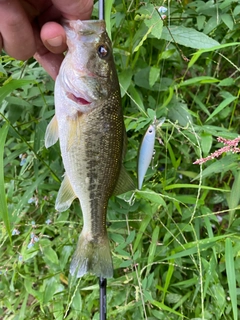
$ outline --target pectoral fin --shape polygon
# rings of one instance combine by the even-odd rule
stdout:
[[[117,183],[113,193],[113,195],[119,195],[132,190],[135,190],[136,188],[133,181],[127,172],[123,165],[122,165]]]
[[[59,137],[58,127],[58,123],[56,117],[57,116],[54,116],[48,125],[46,130],[45,137],[45,147],[48,148],[55,144],[57,141]]]
[[[69,151],[74,145],[74,143],[80,139],[80,121],[81,115],[75,114],[77,115],[73,118],[67,120],[70,121],[69,127],[68,138],[68,142],[67,151]]]
[[[56,201],[55,205],[55,209],[60,212],[65,211],[69,208],[72,202],[76,197],[69,180],[67,176],[68,175],[65,175],[59,190]]]

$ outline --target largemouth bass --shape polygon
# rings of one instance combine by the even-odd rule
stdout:
[[[68,50],[60,69],[55,85],[55,115],[46,129],[45,142],[46,147],[50,147],[59,139],[62,158],[65,170],[65,175],[57,196],[55,208],[59,211],[64,211],[68,209],[75,198],[79,199],[83,215],[83,228],[78,241],[77,248],[72,259],[70,267],[70,273],[78,278],[89,272],[105,278],[113,276],[112,260],[106,228],[106,214],[109,197],[113,194],[119,194],[134,188],[131,179],[123,167],[122,163],[124,158],[125,132],[118,79],[114,63],[110,39],[106,33],[104,21],[72,21],[64,20],[63,25],[66,30]]]

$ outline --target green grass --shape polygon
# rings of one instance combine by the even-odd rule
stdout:
[[[128,149],[124,165],[136,182],[137,155],[141,138],[154,118],[166,117],[165,123],[158,129],[153,162],[147,171],[142,190],[126,194],[110,199],[108,210],[108,232],[112,249],[114,268],[114,278],[109,280],[107,295],[108,319],[188,319],[239,320],[240,296],[239,178],[239,154],[226,153],[201,165],[193,164],[197,159],[207,156],[224,145],[216,140],[220,136],[230,140],[238,137],[240,115],[238,106],[239,90],[239,35],[240,5],[234,1],[201,2],[191,1],[169,1],[168,17],[162,22],[153,7],[162,5],[161,1],[152,3],[135,1],[117,0],[106,10],[108,25],[113,43],[115,60],[119,76],[128,138]],[[0,319],[99,319],[98,290],[98,279],[90,274],[75,282],[69,276],[69,265],[82,225],[82,216],[77,200],[65,213],[57,213],[53,208],[64,170],[58,145],[46,150],[44,146],[44,132],[54,112],[53,94],[54,82],[33,59],[24,64],[3,55],[0,59],[0,277]],[[191,35],[198,38],[197,45],[191,39]]]

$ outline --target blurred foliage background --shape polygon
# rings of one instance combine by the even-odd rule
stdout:
[[[147,172],[142,189],[110,199],[108,210],[108,232],[111,244],[115,270],[113,279],[109,279],[107,295],[108,319],[212,319],[239,320],[240,298],[240,218],[239,213],[240,185],[239,154],[228,152],[201,165],[193,164],[199,158],[206,157],[224,145],[216,140],[220,137],[231,140],[238,137],[240,113],[239,104],[239,72],[240,0],[201,1],[147,1],[114,0],[106,2],[106,16],[107,28],[112,40],[115,60],[119,76],[128,140],[128,150],[124,164],[136,182],[137,158],[138,150],[142,137],[155,118],[166,117],[166,121],[157,132],[154,158]],[[44,136],[46,127],[54,113],[54,83],[41,67],[32,59],[26,62],[17,61],[4,54],[0,57],[0,290],[0,319],[99,319],[98,290],[98,279],[89,274],[75,283],[69,276],[69,262],[82,226],[82,217],[77,200],[68,211],[61,213],[55,212],[54,205],[64,170],[58,145],[46,150],[44,146]],[[163,5],[167,11],[161,15],[157,10]],[[93,19],[98,16],[97,3],[94,8]]]

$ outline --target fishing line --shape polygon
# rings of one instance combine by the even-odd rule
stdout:
[[[165,120],[165,117],[164,120],[160,119],[158,124],[156,119],[152,122],[144,134],[143,139],[141,143],[139,148],[138,167],[138,189],[141,189],[144,178],[151,161],[152,161],[152,166],[153,168],[154,154],[154,147],[157,130],[162,125]],[[168,8],[162,6],[158,7],[154,7],[158,14],[160,19],[163,21],[167,18],[167,11],[170,13],[170,3],[168,0]],[[171,32],[170,27],[170,14],[168,15],[168,24],[166,27],[175,45],[183,60],[188,61],[188,60],[179,47],[174,38]],[[159,88],[156,103],[155,113],[157,112],[157,108],[160,95],[160,90],[161,80],[163,76],[163,72],[164,66],[165,61],[163,59],[163,63],[162,67],[159,71]],[[157,63],[157,67],[161,59],[160,57]],[[168,45],[167,43],[165,50],[166,50]]]
[[[163,72],[165,65],[165,60],[163,60],[162,65],[162,67],[159,72],[159,89],[157,98],[156,103],[156,107],[158,104],[158,103],[160,96],[160,89],[161,81],[163,77]],[[165,8],[163,5],[159,7],[157,11],[162,21],[167,18],[167,14],[166,16],[168,10],[171,10],[168,8],[169,9]],[[166,46],[164,50],[165,51],[166,51],[169,44],[166,44]],[[168,15],[169,17],[170,19],[170,15]],[[163,3],[164,5],[164,2]]]
[[[161,127],[165,120],[165,117],[157,121],[156,116],[152,122],[147,129],[144,135],[141,143],[139,148],[138,157],[138,167],[137,171],[138,179],[138,189],[141,190],[142,186],[145,175],[150,164],[153,170],[154,168],[154,157],[156,153],[155,148],[154,150],[156,136],[158,129]],[[158,58],[156,67],[160,69],[159,72],[159,87],[157,96],[156,100],[155,115],[157,112],[157,108],[160,96],[160,90],[161,80],[163,76],[163,72],[165,60],[162,61],[162,68],[159,67],[161,58]],[[159,17],[162,21],[167,18],[166,14],[168,9],[162,5],[154,10],[158,11]],[[167,44],[164,50],[165,51],[167,47]],[[164,0],[163,3],[164,5]]]
[[[177,49],[180,54],[180,55],[184,61],[188,62],[190,61],[183,53],[183,52],[178,45],[174,38],[172,33],[170,29],[170,15],[169,13],[168,21],[168,25],[166,25],[166,27],[175,45]],[[164,14],[164,12],[160,10],[161,11],[157,10],[158,13],[161,20],[163,21],[165,19],[164,15],[162,15],[163,12]],[[170,3],[168,0],[168,10],[170,10]]]

